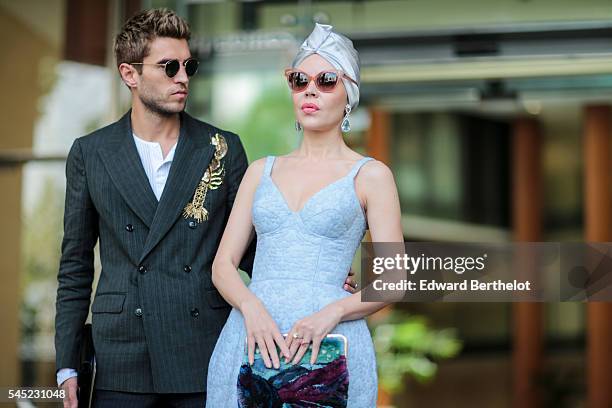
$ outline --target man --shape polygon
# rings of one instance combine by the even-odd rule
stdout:
[[[188,45],[190,31],[185,21],[168,9],[142,11],[130,19],[115,39],[115,55],[120,76],[132,93],[131,109],[117,122],[76,140],[69,153],[66,166],[67,181],[62,250],[58,279],[56,326],[56,360],[59,384],[66,392],[64,407],[76,407],[77,369],[82,328],[88,314],[94,271],[94,248],[99,238],[102,269],[92,309],[92,327],[97,369],[93,404],[97,407],[204,406],[208,365],[211,353],[231,308],[212,285],[211,266],[240,182],[248,164],[244,150],[238,136],[195,119],[184,112],[190,76],[197,72],[197,61],[191,57]],[[240,268],[250,272],[254,251],[251,247]],[[349,276],[347,285],[356,285]]]

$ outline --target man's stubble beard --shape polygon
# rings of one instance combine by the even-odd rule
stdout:
[[[144,107],[149,111],[154,114],[165,117],[169,117],[181,112],[184,111],[186,104],[186,99],[180,108],[176,109],[172,109],[168,108],[157,98],[150,93],[147,88],[144,88],[138,96]]]

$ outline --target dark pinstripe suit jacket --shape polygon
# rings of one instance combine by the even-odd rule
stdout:
[[[121,120],[74,141],[65,166],[67,179],[62,252],[58,277],[59,283],[56,306],[56,369],[77,367],[81,330],[88,314],[94,271],[94,247],[99,238],[102,269],[92,309],[92,326],[97,365],[96,388],[134,392],[183,393],[205,391],[208,363],[216,341],[230,310],[229,306],[214,287],[211,280],[211,266],[240,182],[247,167],[247,158],[238,136],[195,119],[185,113],[181,114],[181,129],[173,161],[163,194],[158,204],[143,168],[132,135],[130,111]],[[216,133],[223,135],[228,143],[228,152],[224,159],[226,172],[223,183],[219,188],[208,192],[204,205],[209,211],[209,220],[198,223],[181,215],[183,208],[191,201],[197,185],[213,155],[211,137]],[[253,244],[240,267],[251,272]]]

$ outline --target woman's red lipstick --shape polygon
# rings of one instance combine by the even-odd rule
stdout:
[[[311,113],[313,113],[319,110],[319,108],[316,104],[310,103],[306,103],[301,106],[302,111],[303,111],[308,114]]]

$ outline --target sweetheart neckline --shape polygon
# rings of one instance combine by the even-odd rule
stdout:
[[[364,157],[352,165],[347,174],[328,184],[323,187],[310,196],[302,205],[298,210],[293,210],[290,206],[288,201],[285,195],[272,178],[272,173],[276,160],[276,156],[270,156],[272,159],[269,170],[264,172],[267,177],[270,181],[274,188],[280,196],[283,203],[290,213],[298,215],[302,213],[311,200],[312,200],[318,195],[329,188],[337,184],[350,176],[352,176],[355,169],[359,169],[358,167],[361,162],[365,160],[367,162],[368,157]],[[365,212],[361,206],[361,203],[357,195],[356,190],[354,194],[362,213]]]
[[[277,185],[272,178],[271,175],[267,175],[267,177],[277,193],[280,197],[285,207],[293,214],[301,214],[309,203],[318,195],[326,190],[331,187],[337,184],[347,178],[351,174],[350,173],[326,185],[317,191],[313,194],[307,199],[299,210],[294,210],[290,207],[288,202],[285,197],[285,196]],[[358,203],[359,207],[361,208],[361,203]]]

